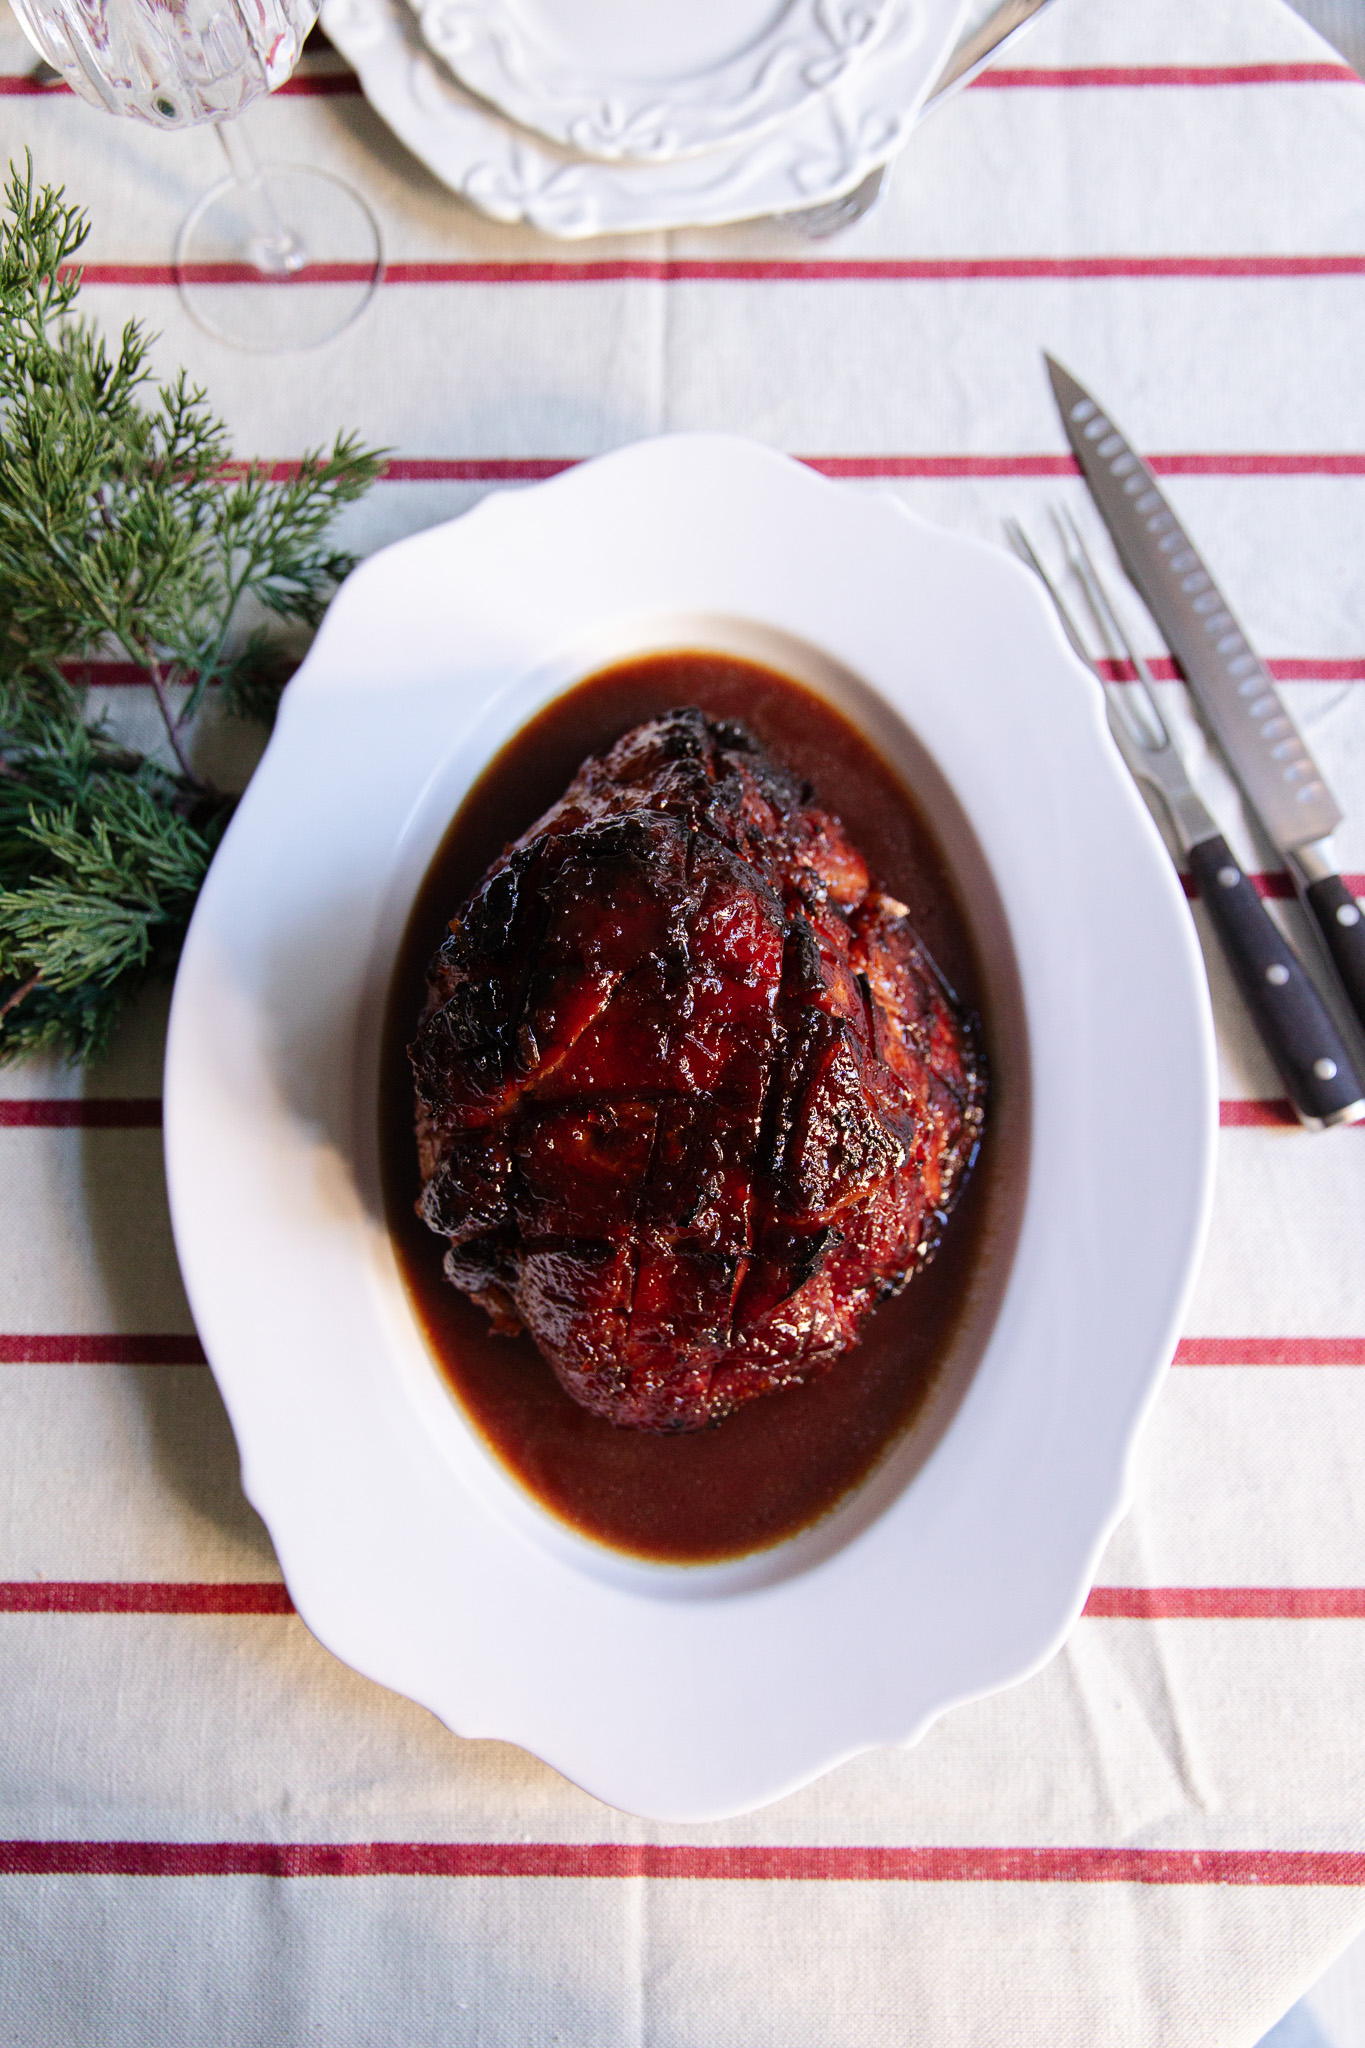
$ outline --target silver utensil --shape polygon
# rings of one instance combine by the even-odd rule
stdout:
[[[1127,571],[1172,650],[1199,706],[1261,824],[1279,851],[1316,921],[1350,1004],[1365,1026],[1365,917],[1339,872],[1330,836],[1344,815],[1270,677],[1149,468],[1090,394],[1049,356],[1048,371],[1071,446]]]
[[[809,240],[826,239],[857,221],[870,211],[881,195],[888,176],[889,164],[880,164],[850,191],[837,198],[806,209],[777,216],[783,225],[791,226]]]
[[[986,19],[960,41],[926,99],[925,110],[942,103],[955,92],[969,84],[1041,17],[1054,0],[1003,0]]]
[[[1103,683],[1109,728],[1133,778],[1157,792],[1168,814],[1234,976],[1303,1125],[1315,1130],[1365,1119],[1365,1084],[1306,970],[1274,922],[1190,780],[1186,766],[1157,705],[1150,671],[1126,633],[1073,519],[1057,513],[1056,518],[1069,568],[1081,585],[1094,621],[1112,660],[1131,662],[1137,684],[1111,684],[1090,656],[1065,601],[1018,521],[1006,520],[1004,529],[1014,550],[1044,583],[1073,648]]]
[[[920,118],[970,83],[1038,20],[1056,0],[1004,0],[979,26],[960,41],[924,102]],[[778,217],[809,239],[826,239],[867,214],[881,195],[890,175],[890,163],[878,166],[862,182],[841,197]]]

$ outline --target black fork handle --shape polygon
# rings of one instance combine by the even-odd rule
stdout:
[[[1348,1050],[1310,978],[1220,834],[1194,844],[1188,855],[1202,898],[1242,994],[1301,1120],[1312,1128],[1365,1118],[1365,1089]]]

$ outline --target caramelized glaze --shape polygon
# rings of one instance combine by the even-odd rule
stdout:
[[[716,718],[740,718],[781,760],[814,785],[819,801],[844,818],[879,881],[908,907],[912,922],[965,1002],[975,1005],[978,982],[967,929],[933,837],[906,789],[862,735],[823,699],[773,670],[727,656],[683,651],[644,657],[596,674],[554,700],[510,741],[474,785],[447,833],[417,896],[396,967],[383,1039],[381,1138],[389,1226],[419,1323],[468,1415],[498,1456],[544,1506],[589,1536],[636,1555],[673,1562],[706,1562],[771,1545],[821,1517],[859,1482],[919,1412],[953,1334],[979,1245],[986,1161],[979,1161],[935,1260],[902,1294],[876,1310],[857,1343],[820,1379],[767,1396],[712,1429],[680,1437],[617,1428],[579,1407],[561,1388],[529,1338],[495,1337],[483,1313],[445,1281],[441,1245],[412,1212],[418,1191],[411,1076],[405,1050],[423,1003],[426,969],[451,914],[497,855],[559,797],[585,755],[609,745],[625,730],[678,704],[694,704]]]

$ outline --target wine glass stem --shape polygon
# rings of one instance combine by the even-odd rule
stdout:
[[[231,174],[242,192],[252,225],[249,252],[252,263],[260,271],[277,276],[292,275],[307,266],[307,252],[298,237],[284,225],[262,177],[261,168],[247,136],[236,120],[215,123]]]

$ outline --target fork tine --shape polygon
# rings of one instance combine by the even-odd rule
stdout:
[[[1074,651],[1094,671],[1094,659],[1082,641],[1074,617],[1053,580],[1043,565],[1021,523],[1012,517],[1006,517],[1002,523],[1011,546],[1024,564],[1035,572],[1051,598],[1060,622]]]
[[[1113,660],[1125,655],[1132,667],[1136,681],[1137,702],[1150,727],[1147,745],[1154,738],[1162,748],[1172,745],[1170,733],[1154,692],[1154,679],[1144,658],[1139,654],[1112,603],[1098,569],[1075,520],[1068,508],[1052,507],[1052,515],[1067,555],[1068,564],[1080,581],[1093,616]],[[1141,722],[1136,705],[1129,704],[1128,721],[1130,729],[1140,733]]]
[[[1148,730],[1144,730],[1135,705],[1120,701],[1129,695],[1110,682],[1081,639],[1075,618],[1055,582],[1048,574],[1021,523],[1011,516],[1002,521],[1007,538],[1019,558],[1036,573],[1052,600],[1054,608],[1072,646],[1102,686],[1109,727],[1131,771],[1140,778],[1147,772],[1145,764],[1153,755],[1171,747],[1170,736],[1154,699],[1139,685],[1139,698],[1146,698],[1149,715]],[[1081,574],[1080,566],[1054,508],[1053,515],[1058,525],[1073,573]],[[1106,633],[1105,637],[1113,654],[1115,642]]]
[[[1052,514],[1067,553],[1069,563],[1080,579],[1093,613],[1114,658],[1126,657],[1138,680],[1151,692],[1155,681],[1145,660],[1138,652],[1114,608],[1092,556],[1069,509],[1053,507]]]

